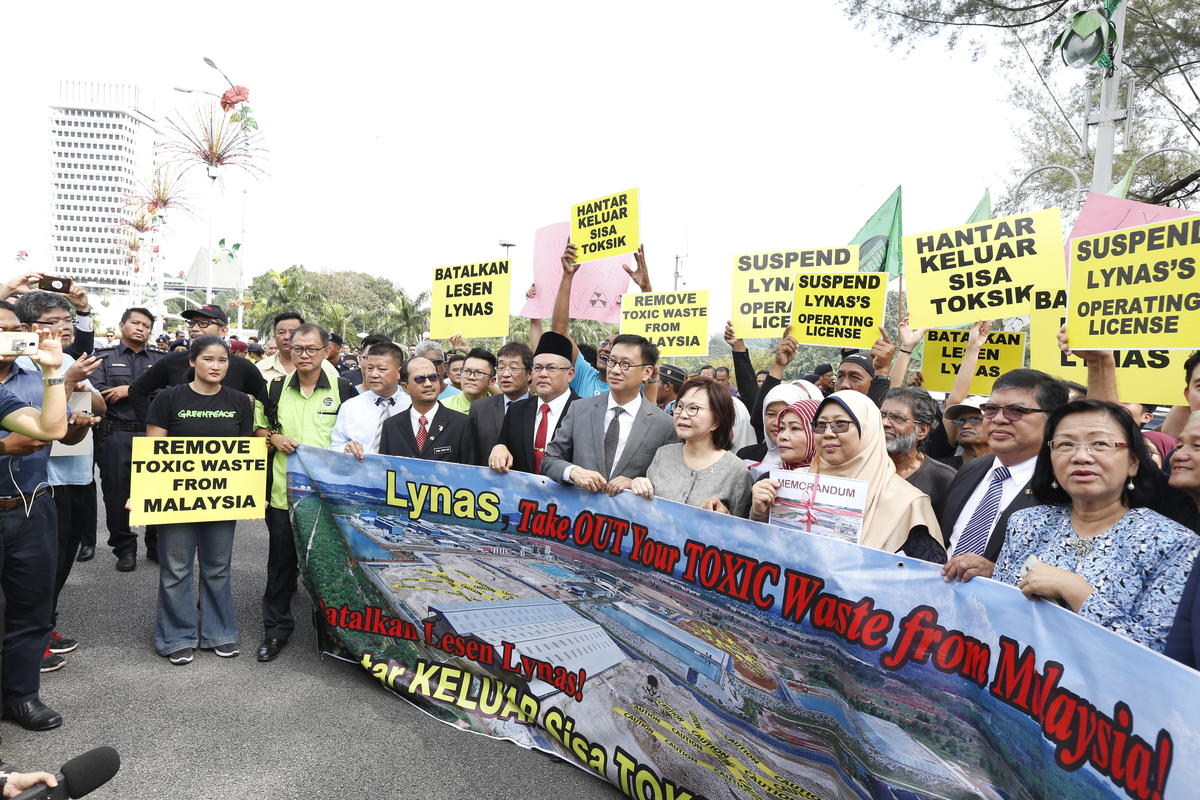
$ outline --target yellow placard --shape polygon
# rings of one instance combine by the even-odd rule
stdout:
[[[738,338],[781,337],[790,323],[792,303],[795,289],[792,275],[796,269],[814,268],[854,272],[858,271],[859,245],[737,255],[733,258],[731,320]]]
[[[262,519],[266,506],[267,454],[265,437],[135,437],[132,442],[130,501],[130,524],[166,524],[188,522]]]
[[[883,324],[887,286],[886,275],[882,273],[842,273],[822,271],[802,271],[794,274],[793,318],[791,325],[791,335],[801,344],[870,348],[879,337],[879,326]]]
[[[1122,401],[1163,405],[1184,404],[1184,390],[1187,382],[1184,364],[1191,351],[1151,349],[1147,350],[1115,350],[1118,395]],[[1087,368],[1080,359],[1063,354],[1057,344],[1057,334],[1065,319],[1065,292],[1059,292],[1057,302],[1035,308],[1030,314],[1030,367],[1066,380],[1087,386]]]
[[[622,296],[620,332],[644,336],[658,347],[661,356],[677,356],[708,355],[708,290],[641,293],[629,293]]]
[[[903,237],[904,280],[911,326],[915,328],[952,325],[1029,314],[1035,291],[1053,291],[1065,287],[1064,255],[1059,208],[1055,208],[964,225],[949,229]]]
[[[950,392],[957,377],[969,338],[969,330],[954,330],[930,329],[925,335],[922,361],[923,387],[931,391]],[[989,395],[995,379],[1006,372],[1023,367],[1026,342],[1025,333],[996,331],[989,334],[987,341],[980,350],[977,366],[968,393],[975,395]]]
[[[570,214],[571,230],[570,241],[578,247],[577,260],[583,262],[635,252],[640,246],[638,223],[638,190],[636,188],[572,205]]]
[[[1196,349],[1200,335],[1200,281],[1197,277],[1197,262],[1200,258],[1200,218],[1191,217],[1077,238],[1071,242],[1071,268],[1067,322],[1070,343],[1080,349],[1153,347],[1161,350]]]
[[[436,339],[448,339],[458,333],[466,337],[506,337],[509,329],[510,261],[504,260],[434,268],[430,313],[430,337]]]

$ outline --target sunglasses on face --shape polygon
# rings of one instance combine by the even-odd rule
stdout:
[[[1029,414],[1034,413],[1045,413],[1043,409],[1035,408],[1029,408],[1018,405],[1001,406],[996,404],[986,403],[979,408],[985,419],[993,419],[1002,413],[1004,418],[1011,422],[1017,422]]]
[[[426,375],[413,375],[410,379],[418,384],[422,385],[428,382],[436,382],[441,380],[437,374],[428,374]]]
[[[841,434],[847,432],[854,423],[850,420],[844,420],[821,421],[812,422],[812,430],[818,434],[824,434],[827,428],[836,434]]]

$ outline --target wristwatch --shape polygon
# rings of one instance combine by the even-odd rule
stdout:
[[[58,377],[56,378],[50,378],[44,379],[44,386],[52,386],[63,385],[65,380],[63,377]]]

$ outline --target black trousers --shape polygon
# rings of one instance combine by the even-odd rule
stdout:
[[[129,512],[125,507],[129,498],[131,474],[131,450],[133,437],[141,434],[125,431],[114,431],[98,439],[97,460],[100,469],[101,485],[105,508],[106,524],[109,534],[108,544],[118,557],[128,553],[137,553],[137,536],[131,530],[129,523]],[[147,524],[145,534],[147,551],[157,551],[157,528]]]
[[[27,515],[24,506],[0,510],[0,586],[5,598],[4,623],[5,627],[0,660],[0,697],[5,708],[38,698],[40,682],[40,667],[51,630],[50,618],[53,603],[57,554],[56,508],[54,500],[47,493],[35,498]]]
[[[269,506],[266,513],[266,520],[269,536],[269,544],[266,587],[263,598],[263,622],[265,638],[289,639],[295,627],[295,621],[291,611],[291,602],[297,587],[298,563],[289,512]]]
[[[89,532],[94,543],[97,517],[96,485],[94,481],[85,485],[62,485],[54,487],[54,496],[57,515],[57,531],[58,555],[51,621],[52,627],[57,625],[58,599],[72,569],[80,547],[86,540]]]

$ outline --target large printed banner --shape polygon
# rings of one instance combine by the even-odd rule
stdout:
[[[1200,218],[1192,217],[1077,238],[1071,242],[1071,265],[1067,322],[1071,346],[1083,349],[1155,347],[1168,350],[1179,349],[1194,350],[1200,337],[1200,280],[1197,276],[1197,262],[1200,258]]]
[[[434,268],[430,310],[430,337],[437,339],[448,339],[458,333],[466,337],[506,337],[508,333],[510,285],[511,279],[509,260],[497,261]]]
[[[1200,776],[1200,738],[1194,713],[1200,675],[1053,604],[1027,600],[1017,589],[984,579],[949,585],[935,565],[623,492],[616,499],[554,484],[542,477],[394,457],[369,456],[361,464],[353,457],[302,446],[288,461],[290,504],[304,577],[324,624],[328,647],[359,663],[385,686],[450,724],[559,755],[639,798],[954,798],[1191,799]]]
[[[904,278],[911,324],[914,328],[952,325],[1028,314],[1034,290],[1054,290],[1065,288],[1066,273],[1064,268],[1060,211],[1055,208],[969,224],[945,230],[905,236],[903,240]]]
[[[797,268],[835,269],[850,272],[858,271],[859,246],[848,246],[736,255],[733,260],[731,321],[739,338],[782,337],[791,321],[791,311],[795,287],[792,275]]]
[[[265,513],[267,464],[266,440],[261,437],[135,437],[132,442],[130,497],[130,525],[261,519]]]

